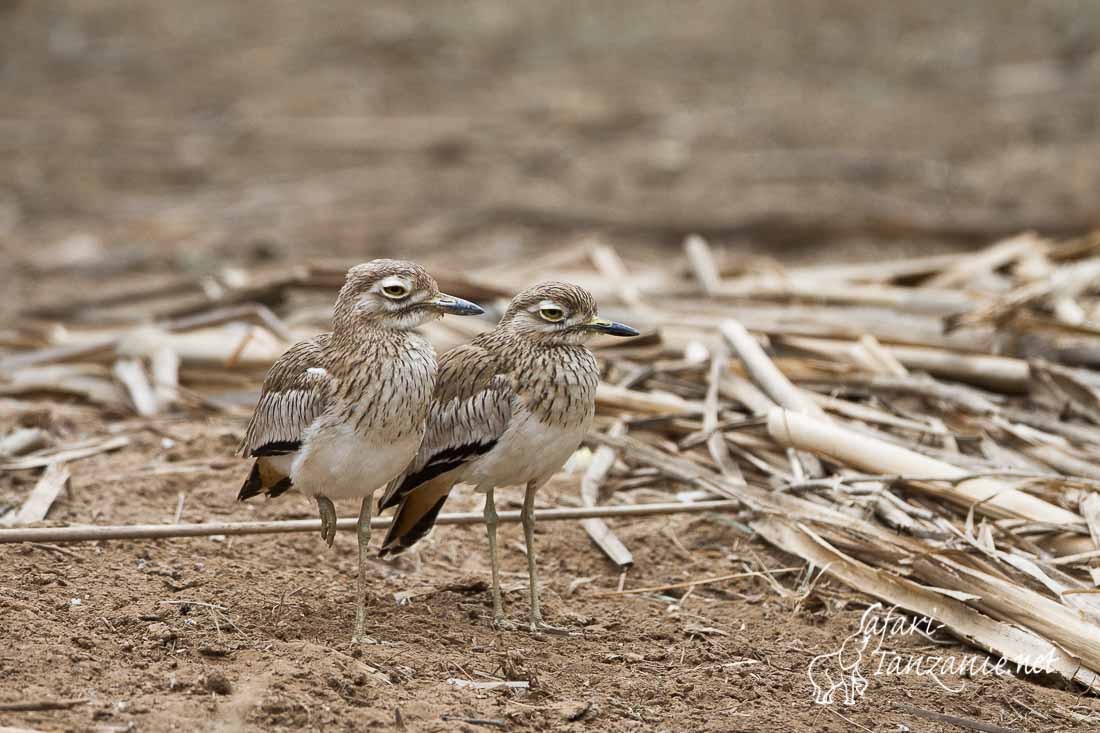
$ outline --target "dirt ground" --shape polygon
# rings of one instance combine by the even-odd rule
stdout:
[[[967,247],[1024,227],[1073,232],[1095,222],[1100,176],[1100,6],[1087,2],[862,3],[857,0],[665,3],[469,2],[161,3],[0,0],[0,332],[25,308],[184,272],[201,274],[259,263],[397,255],[462,269],[533,254],[596,232],[629,256],[652,256],[698,230],[733,257],[748,253],[802,260]],[[379,645],[353,646],[354,537],[341,534],[330,551],[313,534],[52,546],[0,546],[0,725],[52,731],[273,730],[962,731],[920,710],[1026,731],[1097,730],[1100,704],[1048,680],[1007,676],[944,679],[874,675],[857,705],[814,705],[807,667],[854,632],[869,601],[825,580],[807,593],[797,572],[659,592],[615,596],[620,578],[576,523],[542,524],[538,539],[548,621],[575,629],[571,638],[493,631],[484,583],[488,572],[481,528],[442,527],[414,560],[373,563],[371,621]],[[73,404],[1,401],[0,434],[19,424],[41,424],[60,440],[126,434],[127,448],[74,463],[72,489],[49,514],[56,523],[170,522],[183,495],[182,521],[315,517],[299,495],[241,505],[233,501],[246,466],[232,458],[244,421],[193,413],[140,422]],[[722,517],[687,516],[611,523],[636,556],[626,589],[740,572],[800,566]],[[526,617],[525,564],[518,527],[503,529],[506,603],[514,621]],[[19,506],[37,477],[29,471],[0,473],[0,507]],[[447,680],[528,680],[527,692],[469,689]],[[548,506],[576,497],[576,477],[562,476],[541,497]],[[72,700],[64,711],[4,712],[5,703]],[[891,640],[899,652],[929,653],[929,641]],[[462,495],[451,509],[476,509],[477,499]]]
[[[910,713],[906,705],[1023,730],[1088,730],[1098,705],[1080,693],[1013,677],[943,678],[949,694],[931,677],[868,675],[870,686],[857,705],[814,705],[807,669],[813,657],[833,651],[857,629],[867,601],[827,581],[805,595],[797,573],[737,579],[697,588],[685,599],[683,590],[614,596],[619,576],[575,523],[542,524],[538,533],[547,619],[577,632],[569,638],[494,631],[485,583],[488,572],[481,527],[440,527],[422,552],[419,572],[412,558],[372,564],[370,620],[378,646],[351,643],[356,558],[354,535],[342,532],[331,551],[314,534],[71,545],[4,546],[0,583],[2,701],[82,700],[69,711],[0,714],[0,723],[44,730],[397,730],[556,730],[843,731],[956,730]],[[241,435],[239,422],[182,419],[145,429],[136,422],[114,426],[135,441],[125,450],[75,463],[73,488],[50,515],[59,522],[170,522],[184,494],[183,522],[232,519],[313,518],[315,508],[299,495],[239,506],[232,499],[244,467],[227,458]],[[746,536],[726,517],[680,517],[612,523],[637,558],[625,581],[630,589],[753,570],[795,568],[801,564]],[[525,561],[517,525],[501,530],[507,610],[517,624],[526,620]],[[899,654],[962,654],[974,651],[898,636],[885,647]],[[518,693],[457,688],[447,680],[499,679],[528,680],[531,689]],[[56,407],[35,417],[61,431],[91,431],[86,416]],[[576,478],[562,476],[546,491],[545,504],[567,503],[576,496]],[[25,495],[32,476],[4,475],[3,498]],[[450,509],[474,509],[478,499],[463,495]],[[519,493],[497,495],[506,509],[518,507]],[[393,594],[412,591],[412,601],[398,606]],[[355,506],[340,505],[342,516],[354,516]]]

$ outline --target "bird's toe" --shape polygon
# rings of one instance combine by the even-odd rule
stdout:
[[[503,616],[496,616],[493,621],[493,628],[499,631],[515,631],[519,629],[518,625]]]
[[[575,635],[574,630],[566,627],[560,627],[549,624],[539,620],[533,620],[530,625],[530,632],[537,634],[542,634],[542,633],[561,636],[570,636]]]

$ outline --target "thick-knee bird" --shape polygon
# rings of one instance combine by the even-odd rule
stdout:
[[[497,555],[497,518],[494,499],[494,488],[517,485],[526,486],[522,515],[530,584],[530,618],[532,630],[555,630],[543,622],[540,610],[536,558],[533,537],[535,494],[579,446],[592,421],[599,373],[595,357],[583,343],[596,333],[636,336],[634,328],[598,317],[596,301],[587,290],[567,283],[546,282],[519,293],[512,301],[497,328],[443,354],[423,442],[408,470],[390,484],[379,507],[398,507],[381,553],[398,553],[424,536],[431,528],[451,490],[458,483],[472,484],[487,495],[484,510],[492,571],[492,598],[496,626],[507,626],[502,606]]]
[[[418,264],[393,260],[376,260],[350,268],[335,305],[332,331],[295,344],[278,359],[266,375],[261,394],[238,453],[256,460],[237,497],[241,501],[262,493],[275,498],[292,488],[316,499],[322,522],[321,537],[331,546],[337,529],[333,498],[362,497],[358,525],[359,561],[355,639],[365,641],[366,563],[373,493],[403,471],[420,447],[436,378],[436,357],[430,344],[411,330],[446,313],[472,316],[483,312],[480,306],[440,292],[434,279]]]

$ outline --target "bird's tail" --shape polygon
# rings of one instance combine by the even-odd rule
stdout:
[[[438,516],[448,497],[454,481],[445,476],[441,476],[414,489],[403,498],[394,514],[392,523],[383,541],[379,556],[396,555],[411,547],[428,533],[433,527]]]
[[[249,475],[244,482],[238,494],[237,501],[243,501],[261,494],[265,494],[269,497],[276,497],[289,490],[293,485],[291,479],[271,466],[262,457],[254,461]]]

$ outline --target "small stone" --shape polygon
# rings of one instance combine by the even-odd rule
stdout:
[[[91,640],[87,638],[79,636],[75,636],[71,638],[73,644],[83,649],[91,649],[95,647],[95,643]]]
[[[215,671],[208,674],[205,679],[204,683],[207,690],[219,695],[228,695],[232,693],[232,686],[230,682],[223,673]]]
[[[560,710],[561,718],[568,722],[573,722],[583,720],[588,720],[596,717],[599,712],[599,707],[591,702],[572,702],[564,704]]]
[[[163,622],[150,623],[146,628],[146,635],[161,641],[169,641],[176,638],[176,634],[168,624]]]

